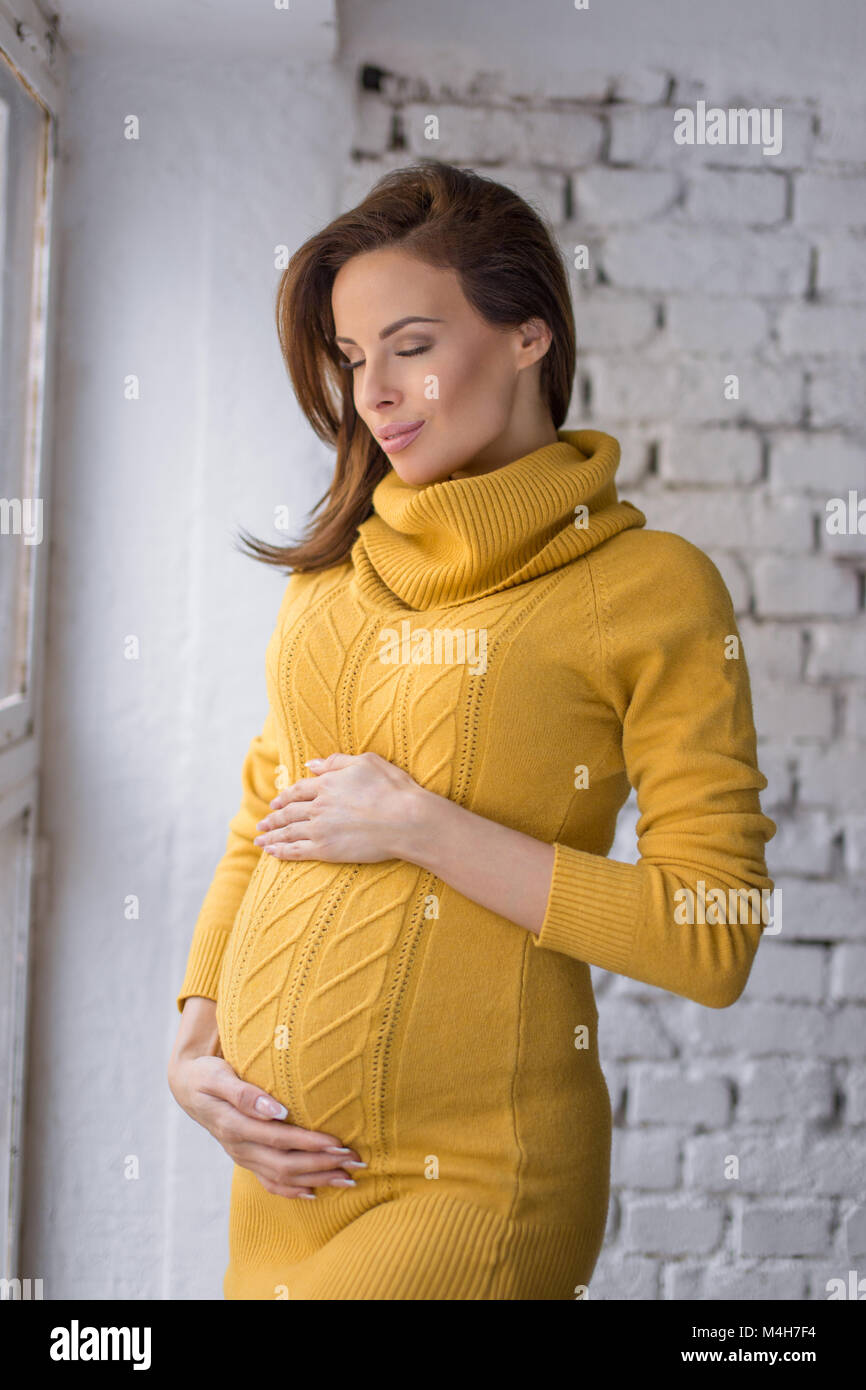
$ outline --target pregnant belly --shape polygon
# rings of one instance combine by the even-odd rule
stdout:
[[[319,861],[281,861],[263,853],[249,882],[226,948],[218,987],[217,1020],[224,1057],[237,1074],[268,1091],[289,1108],[289,1119],[305,1128],[327,1130],[349,1145],[367,1133],[370,1120],[367,1110],[390,1014],[411,955],[407,949],[422,917],[421,869],[396,859],[374,864],[332,864]]]

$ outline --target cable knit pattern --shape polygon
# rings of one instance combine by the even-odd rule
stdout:
[[[487,475],[412,487],[391,470],[375,489],[372,508],[344,565],[289,579],[266,658],[269,712],[243,763],[241,804],[195,927],[178,1006],[192,993],[215,999],[223,1053],[234,1070],[282,1100],[295,1124],[335,1134],[368,1162],[355,1189],[318,1188],[315,1202],[272,1197],[247,1169],[234,1168],[225,1291],[228,1298],[573,1299],[589,1281],[603,1238],[609,1191],[611,1108],[599,1061],[590,963],[621,972],[718,1008],[733,1002],[744,986],[761,933],[761,924],[678,926],[674,895],[682,886],[770,889],[762,848],[776,828],[763,814],[745,658],[725,660],[724,641],[737,631],[727,590],[709,558],[678,536],[646,530],[643,513],[616,495],[619,444],[598,430],[560,431],[557,441]],[[277,788],[306,775],[307,758],[373,750],[442,796],[556,846],[546,917],[538,936],[483,908],[418,867],[395,859],[371,865],[274,860],[251,842]],[[638,789],[640,862],[624,865],[606,858],[630,781]]]

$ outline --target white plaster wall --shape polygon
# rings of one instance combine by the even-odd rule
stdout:
[[[44,833],[49,840],[50,886],[36,931],[23,1263],[44,1279],[46,1298],[221,1297],[231,1163],[215,1142],[181,1113],[166,1088],[165,1065],[179,1018],[174,1003],[194,922],[239,799],[241,758],[266,713],[263,657],[286,581],[279,573],[241,557],[231,543],[237,524],[273,540],[272,508],[286,501],[300,522],[328,484],[328,454],[298,416],[273,323],[277,243],[294,247],[336,213],[344,88],[330,62],[293,69],[284,57],[203,59],[119,42],[111,53],[73,55],[63,139],[62,278],[43,785]],[[121,123],[130,112],[140,116],[140,140],[125,141]],[[140,640],[140,660],[124,660],[124,642],[131,633]],[[139,920],[126,921],[123,904],[131,893],[141,902]],[[139,376],[141,399],[124,399],[124,378]],[[139,1179],[125,1178],[126,1155],[139,1159]]]

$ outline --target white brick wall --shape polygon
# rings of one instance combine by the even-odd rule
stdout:
[[[425,153],[477,168],[515,186],[547,215],[570,268],[575,243],[590,246],[591,270],[571,273],[585,409],[576,389],[568,424],[606,429],[622,441],[620,493],[646,510],[649,527],[678,531],[713,556],[732,593],[752,678],[761,765],[770,782],[762,804],[780,827],[767,858],[783,898],[783,931],[763,940],[746,992],[732,1009],[715,1011],[594,968],[602,1053],[615,1119],[610,1224],[589,1296],[604,1299],[805,1299],[825,1297],[825,1282],[866,1259],[866,944],[866,647],[863,619],[866,537],[827,535],[825,503],[854,489],[866,497],[863,404],[866,394],[866,148],[862,120],[808,91],[789,101],[768,90],[708,91],[694,75],[659,69],[574,72],[572,86],[528,82],[513,99],[501,74],[464,74],[441,84],[420,60],[359,100],[358,127],[341,206],[351,206],[381,171]],[[673,109],[700,96],[711,104],[783,107],[784,149],[772,159],[751,146],[678,147],[672,139]],[[613,857],[635,858],[633,797],[622,816]],[[740,379],[739,400],[725,400],[722,381],[731,373]],[[439,119],[439,140],[425,139],[425,117]],[[739,1177],[724,1176],[730,1155],[739,1158]]]

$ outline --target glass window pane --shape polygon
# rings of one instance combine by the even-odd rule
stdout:
[[[42,501],[35,496],[43,391],[47,186],[49,119],[44,108],[4,62],[0,61],[0,328],[0,606],[0,700],[23,693],[27,687],[32,596],[33,554],[43,535]]]
[[[21,1176],[19,1163],[27,975],[30,866],[29,813],[26,811],[0,827],[0,882],[4,886],[0,902],[0,1096],[0,1240],[3,1277],[17,1277],[19,1270],[12,1268],[20,1193]]]

